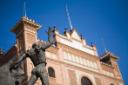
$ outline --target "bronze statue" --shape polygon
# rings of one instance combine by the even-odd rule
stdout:
[[[47,62],[46,64],[45,50],[51,46],[51,45],[55,44],[55,40],[53,40],[54,38],[53,39],[54,35],[54,31],[53,33],[54,30],[51,28],[49,28],[48,32],[49,42],[46,43],[42,45],[40,45],[37,43],[35,43],[33,44],[31,49],[26,52],[26,53],[21,56],[20,57],[15,65],[12,66],[11,69],[17,68],[21,62],[27,58],[28,57],[30,58],[33,63],[35,67],[32,71],[32,73],[29,83],[28,81],[28,85],[34,85],[34,84],[38,78],[40,78],[42,83],[42,85],[49,85],[48,76],[48,74],[46,70],[46,66]],[[50,36],[52,35],[53,37]]]

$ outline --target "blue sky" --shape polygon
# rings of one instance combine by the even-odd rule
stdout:
[[[89,45],[92,42],[96,44],[99,54],[102,54],[104,51],[104,47],[102,42],[102,38],[104,40],[105,46],[107,49],[119,57],[119,61],[118,61],[121,71],[123,75],[123,78],[126,83],[126,85],[128,85],[128,57],[128,6],[128,1],[126,0],[1,0],[0,5],[0,47],[4,49],[6,52],[15,42],[15,35],[9,31],[11,30],[11,29],[16,23],[23,15],[23,5],[24,1],[26,1],[26,5],[27,15],[29,18],[33,19],[43,26],[42,27],[38,32],[38,37],[44,40],[46,40],[47,36],[46,37],[45,30],[50,26],[56,26],[61,33],[63,33],[64,29],[65,28],[69,28],[65,8],[66,3],[67,3],[69,10],[73,26],[80,34],[81,32]]]

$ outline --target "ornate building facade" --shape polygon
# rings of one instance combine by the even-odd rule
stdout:
[[[55,32],[55,39],[57,42],[57,46],[52,46],[46,50],[47,66],[47,70],[49,74],[49,81],[50,85],[124,85],[120,70],[119,69],[118,64],[117,62],[118,58],[110,52],[105,52],[103,56],[101,57],[98,56],[97,50],[95,45],[87,45],[86,40],[79,35],[75,29],[73,29],[69,31],[65,31],[64,34],[60,34],[56,29]],[[36,42],[45,43],[45,41],[41,40],[38,39],[37,34],[38,28],[39,30],[41,26],[38,24],[33,20],[29,19],[26,17],[22,17],[21,19],[15,26],[11,31],[16,34],[16,44],[8,51],[6,55],[8,60],[15,56],[18,58],[19,58],[21,53],[25,52],[26,50],[31,48],[32,44]],[[30,59],[28,57],[23,64],[24,69],[25,73],[25,78],[24,82],[25,82],[29,79],[31,75],[31,71],[34,67]],[[40,80],[38,80],[35,85],[41,85],[41,84]],[[4,60],[3,63],[5,62]]]

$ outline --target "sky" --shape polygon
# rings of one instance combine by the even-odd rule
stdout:
[[[49,26],[56,26],[60,33],[64,33],[63,32],[65,28],[69,28],[70,30],[66,13],[65,5],[67,4],[69,11],[73,27],[78,31],[78,33],[82,34],[83,36],[86,40],[89,45],[92,42],[96,45],[99,55],[103,54],[105,50],[105,48],[109,51],[110,51],[114,54],[119,57],[119,61],[118,62],[123,78],[124,82],[125,80],[126,85],[128,85],[128,34],[128,0],[0,0],[0,48],[3,48],[6,53],[12,45],[13,46],[16,41],[15,34],[9,31],[15,26],[16,22],[20,20],[23,15],[24,17],[23,3],[26,2],[26,13],[29,18],[34,20],[41,25],[42,25],[41,29],[38,32],[38,37],[43,40],[47,40],[47,37],[45,32]]]

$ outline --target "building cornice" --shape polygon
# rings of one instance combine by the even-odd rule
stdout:
[[[15,32],[16,31],[18,26],[21,24],[27,24],[32,26],[37,30],[42,26],[36,23],[35,22],[34,20],[30,19],[27,18],[29,17],[22,17],[20,21],[17,22],[15,26],[10,30],[13,32]]]

